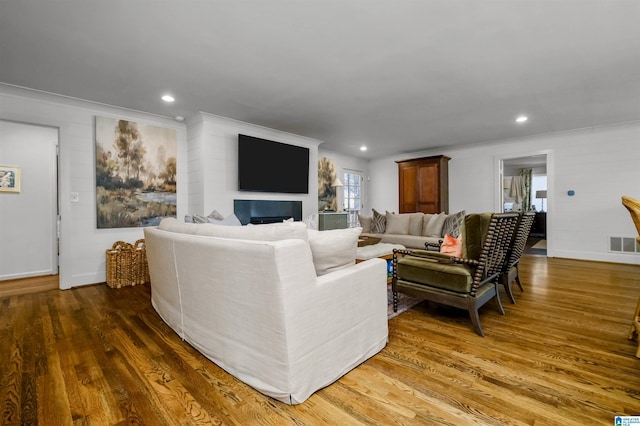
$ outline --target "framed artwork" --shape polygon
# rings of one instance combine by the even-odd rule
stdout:
[[[335,164],[333,160],[326,157],[321,157],[318,161],[318,202],[319,211],[337,211],[336,188],[332,186],[333,183],[336,179],[336,173]]]
[[[177,166],[177,136],[175,130],[106,117],[96,117],[96,195],[97,229],[151,226],[156,226],[164,217],[175,217],[177,212],[176,170]]]
[[[0,192],[9,192],[18,193],[20,192],[21,174],[21,168],[17,166],[0,165]]]

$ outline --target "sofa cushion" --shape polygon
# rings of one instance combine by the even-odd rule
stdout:
[[[317,275],[321,276],[337,270],[345,268],[354,265],[355,261],[358,238],[363,228],[351,228],[320,231],[308,229],[308,238]]]
[[[169,217],[162,219],[159,225],[159,229],[166,231],[179,233],[190,234],[195,234],[196,228],[200,225],[193,223],[186,223],[178,221],[176,218]]]
[[[467,266],[456,264],[441,263],[418,257],[406,256],[398,260],[397,273],[399,278],[403,281],[408,281],[430,286],[458,293],[467,293],[471,290],[472,278],[471,270]]]
[[[372,209],[373,211],[373,215],[371,228],[371,232],[374,233],[384,233],[386,228],[386,215],[383,215],[378,212],[374,209]]]
[[[301,239],[308,242],[307,227],[303,222],[281,222],[279,223],[265,224],[249,226],[222,226],[209,223],[197,225],[195,235],[251,240],[271,241],[275,241],[287,239]]]
[[[372,220],[373,220],[372,216],[367,216],[359,214],[358,217],[359,222],[361,227],[363,231],[361,232],[367,233],[371,232]]]
[[[423,223],[425,214],[421,212],[415,213],[409,213],[409,226],[408,233],[409,235],[420,236],[422,235]]]
[[[444,212],[438,214],[431,217],[426,227],[426,236],[433,237],[442,237],[442,233],[444,225],[445,220],[447,216]]]
[[[407,214],[394,214],[387,211],[385,216],[386,220],[385,233],[403,235],[409,235],[409,230],[410,216]]]
[[[463,210],[452,215],[448,215],[445,220],[442,231],[442,235],[448,234],[456,239],[460,234],[464,223],[465,217],[465,211]]]

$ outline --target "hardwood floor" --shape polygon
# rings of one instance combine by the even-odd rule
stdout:
[[[17,279],[0,281],[0,298],[16,295],[40,292],[59,288],[59,276],[57,275],[48,275]]]
[[[640,291],[640,266],[588,262],[525,256],[520,269],[525,291],[514,288],[517,304],[511,305],[502,291],[506,316],[501,316],[492,302],[481,309],[481,319],[487,336],[483,338],[473,332],[467,313],[423,303],[390,321],[389,342],[383,351],[300,405],[288,406],[264,396],[224,372],[184,342],[160,320],[151,307],[148,285],[115,290],[102,285],[0,298],[0,424],[135,424],[158,425],[216,424],[250,425],[315,424],[533,425],[613,425],[615,415],[640,415],[640,360],[634,356],[637,344],[626,339]]]

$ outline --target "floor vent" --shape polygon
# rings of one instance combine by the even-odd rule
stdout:
[[[610,239],[610,252],[635,253],[640,254],[640,246],[634,237],[615,237],[611,236]]]

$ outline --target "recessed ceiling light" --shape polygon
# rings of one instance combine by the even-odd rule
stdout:
[[[519,116],[516,118],[516,122],[519,123],[523,123],[527,121],[528,119],[528,117],[526,116]]]
[[[169,103],[171,103],[175,101],[174,97],[170,95],[166,94],[168,95],[163,95],[161,99],[166,102]]]
[[[365,146],[361,146],[360,149],[360,151],[367,151],[367,147]]]

